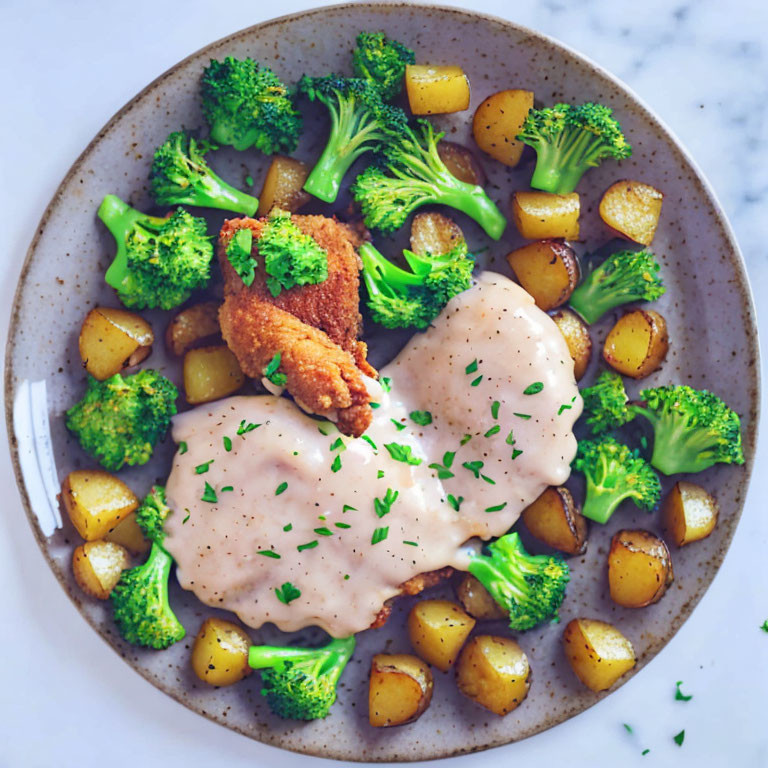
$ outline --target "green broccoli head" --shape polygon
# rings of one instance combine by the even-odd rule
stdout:
[[[89,376],[86,394],[66,414],[66,427],[75,434],[84,450],[109,470],[115,471],[126,465],[142,465],[150,459],[155,445],[166,434],[171,418],[176,412],[177,388],[167,379],[154,370],[144,370],[126,377],[117,374],[101,382]]]
[[[643,403],[630,405],[630,411],[646,418],[653,426],[654,440],[651,464],[666,475],[684,472],[700,472],[718,463],[744,464],[741,440],[740,417],[717,396],[705,390],[696,390],[689,386],[679,385],[644,390],[640,393]]]
[[[154,485],[136,510],[136,521],[147,538],[153,542],[162,545],[165,535],[163,528],[165,522],[171,511],[166,501],[165,490],[163,486]]]
[[[599,104],[589,102],[581,105],[556,104],[552,107],[530,110],[517,138],[534,149],[538,157],[530,187],[552,193],[565,194],[573,192],[583,175],[589,168],[598,166],[606,158],[621,160],[631,156],[632,148],[627,142],[618,123],[612,116],[612,109]]]
[[[442,204],[460,210],[472,218],[496,241],[500,238],[506,226],[506,220],[497,207],[480,186],[460,181],[447,168],[438,153],[438,144],[444,133],[436,133],[428,120],[417,120],[412,128],[408,123],[388,128],[388,141],[382,148],[383,160],[358,176],[351,189],[354,198],[361,208],[366,226],[389,233],[402,226],[410,213],[425,204]]]
[[[209,167],[205,159],[206,152],[218,149],[217,145],[205,140],[197,140],[186,131],[178,131],[170,134],[162,145],[156,149],[150,173],[152,195],[159,205],[178,205],[182,204],[226,210],[253,216],[258,208],[259,200],[235,188],[224,181]]]
[[[289,90],[270,69],[248,58],[241,60],[228,56],[222,61],[212,60],[203,73],[201,84],[202,112],[210,127],[211,139],[221,145],[229,145],[240,151],[254,147],[266,154],[280,152],[291,153],[296,149],[303,127],[301,114],[296,108]]]
[[[612,371],[605,370],[598,377],[594,385],[581,390],[586,418],[586,422],[593,434],[597,435],[620,427],[634,419],[634,414],[627,407],[628,400],[623,381],[620,375]]]
[[[208,282],[213,251],[211,240],[206,233],[205,219],[194,217],[179,207],[168,219],[146,215],[132,208],[114,195],[106,195],[97,213],[115,238],[117,247],[115,258],[105,274],[105,281],[116,290],[119,298],[125,306],[136,309],[153,308],[170,309],[186,301],[194,290],[203,288]]]
[[[328,109],[330,120],[329,137],[323,152],[307,178],[303,189],[323,201],[330,203],[336,200],[344,177],[355,160],[367,152],[378,151],[387,138],[387,131],[407,122],[406,114],[400,109],[387,104],[383,100],[379,88],[369,80],[331,75],[323,77],[302,77],[297,88],[312,101],[319,101]]]
[[[481,582],[495,600],[509,616],[509,625],[515,631],[527,631],[546,621],[556,620],[570,576],[568,565],[560,556],[530,555],[524,548],[517,533],[509,533],[490,543],[487,547],[488,554],[479,554],[472,557],[467,570]]]
[[[661,297],[666,290],[658,275],[659,265],[655,257],[650,251],[644,250],[637,251],[623,250],[613,254],[587,274],[571,296],[569,303],[589,324],[596,322],[608,311],[618,306],[635,301],[653,301]]]
[[[603,436],[593,440],[579,440],[577,454],[572,465],[575,470],[584,474],[586,481],[586,495],[582,511],[584,516],[599,523],[605,524],[622,501],[629,498],[640,508],[649,511],[658,503],[661,491],[659,479],[653,469],[639,454],[637,450],[631,450],[611,437]]]
[[[249,651],[249,664],[252,668],[261,670],[264,695],[272,712],[282,718],[301,720],[312,720],[326,717],[331,706],[336,701],[336,685],[355,648],[355,637],[333,639],[325,646],[317,649],[265,646],[252,646]]]
[[[448,253],[441,255],[419,255],[407,250],[402,252],[412,271],[405,270],[387,259],[369,242],[363,244],[359,250],[363,265],[363,278],[368,295],[367,305],[374,321],[388,328],[413,327],[421,329],[426,328],[439,314],[451,298],[471,286],[474,260],[467,252],[466,245],[463,241]]]
[[[258,253],[263,258],[267,286],[272,296],[278,296],[282,290],[288,290],[294,286],[321,283],[328,279],[327,253],[310,235],[303,233],[292,220],[290,213],[278,210],[272,213],[257,242]]]
[[[406,65],[415,63],[415,55],[413,51],[400,43],[387,38],[383,32],[370,33],[364,32],[358,35],[356,48],[353,53],[353,65],[356,76],[371,81],[379,88],[384,99],[390,100],[401,93]]]
[[[168,584],[172,559],[158,543],[153,542],[149,557],[143,565],[124,571],[110,596],[113,608],[114,620],[122,637],[131,644],[162,650],[185,637],[185,630],[169,606]]]

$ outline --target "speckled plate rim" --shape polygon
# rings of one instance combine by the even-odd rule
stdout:
[[[672,639],[696,607],[716,576],[730,546],[743,511],[753,467],[758,433],[761,387],[760,374],[760,353],[754,300],[743,257],[728,219],[711,185],[696,162],[675,134],[630,87],[588,57],[550,36],[494,15],[451,6],[385,0],[381,2],[357,2],[328,5],[278,17],[243,29],[207,44],[174,65],[154,80],[129,101],[104,125],[71,166],[43,213],[25,257],[12,303],[5,357],[5,410],[11,460],[23,507],[41,552],[65,592],[81,615],[107,644],[115,650],[108,636],[80,607],[76,598],[48,553],[46,540],[32,507],[21,471],[18,444],[13,422],[13,406],[16,390],[13,384],[12,354],[16,343],[21,295],[38,242],[70,179],[77,173],[90,153],[123,116],[187,62],[210,48],[298,18],[351,8],[372,8],[394,12],[399,9],[414,8],[482,20],[530,37],[566,53],[625,93],[645,119],[656,127],[672,153],[676,153],[692,173],[712,211],[729,250],[730,262],[741,298],[741,309],[748,340],[750,357],[755,360],[748,386],[753,395],[747,428],[743,435],[745,462],[740,506],[734,511],[730,534],[711,562],[712,569],[709,583],[675,618],[668,632],[647,649],[645,660],[637,665],[608,695],[630,679]],[[250,738],[254,736],[191,704],[172,689],[160,683],[123,657],[126,662],[148,682],[182,705],[210,720]],[[576,713],[565,713],[532,730],[524,738],[546,730],[584,711],[602,700],[602,696]],[[323,752],[296,748],[278,738],[261,743],[318,757],[327,757]],[[511,740],[499,739],[457,754],[466,754],[509,744]],[[446,757],[439,754],[432,759]]]

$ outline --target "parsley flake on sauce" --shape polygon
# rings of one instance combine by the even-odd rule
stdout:
[[[288,487],[288,483],[284,481],[283,480],[277,487],[275,491],[275,496],[278,496],[282,494]]]
[[[226,486],[224,486],[220,489],[222,493],[223,492],[229,492],[234,491],[234,487],[230,485]]]
[[[517,457],[523,453],[523,451],[519,449],[513,449],[513,452],[511,456],[511,460],[515,461]]]
[[[406,545],[417,547],[419,546],[417,542],[405,540],[403,540],[402,543]]]
[[[319,542],[317,540],[313,540],[313,541],[303,544],[297,546],[297,551],[300,552],[307,550],[312,549],[318,546]]]
[[[691,695],[686,695],[682,693],[681,688],[683,681],[676,681],[675,701],[682,701],[686,702],[692,699],[694,697]]]
[[[336,528],[343,529],[347,529],[351,528],[351,525],[343,522],[335,522],[334,524]]]
[[[405,429],[406,429],[407,425],[400,422],[394,418],[389,419],[399,432]]]
[[[461,463],[463,467],[473,473],[474,477],[479,480],[480,474],[480,470],[484,467],[484,462],[480,460],[476,460],[468,462]]]
[[[280,555],[272,550],[259,550],[256,554],[260,555],[274,559],[281,559]]]
[[[513,415],[517,417],[525,420],[529,420],[532,416],[530,414],[514,412]]]
[[[196,466],[195,471],[196,474],[203,474],[208,472],[210,465],[216,460],[210,460],[208,461]]]
[[[334,458],[331,467],[331,471],[335,473],[339,471],[342,467],[341,457],[338,453]]]
[[[469,375],[476,372],[478,369],[478,362],[476,358],[473,362],[466,366],[465,371],[466,374]]]
[[[389,527],[384,527],[376,528],[372,534],[371,543],[373,545],[377,544],[387,539],[389,532]]]
[[[496,424],[489,429],[484,433],[484,437],[488,438],[498,433],[501,429],[500,425]]]
[[[491,410],[492,416],[495,420],[498,419],[499,411],[501,403],[498,401],[494,401],[491,406]]]
[[[685,730],[683,729],[677,734],[673,737],[674,742],[679,746],[682,746],[685,736]]]
[[[390,377],[381,377],[379,382],[384,392],[391,392],[392,385],[392,381]]]
[[[378,451],[378,447],[374,441],[369,436],[364,434],[360,438],[369,444],[375,453],[379,452]]]
[[[507,502],[504,502],[500,504],[495,506],[489,507],[484,510],[487,513],[491,513],[503,510],[507,505]]]
[[[457,498],[452,494],[448,494],[446,498],[450,506],[457,512],[459,511],[461,504],[464,500],[464,497],[460,496]]]
[[[281,353],[277,352],[263,370],[263,374],[274,386],[283,387],[287,384],[287,377],[284,373],[278,372],[279,367],[281,363]]]
[[[301,596],[301,591],[290,582],[286,582],[280,587],[275,589],[277,598],[283,603],[287,605],[294,600]]]
[[[523,395],[534,395],[539,393],[543,390],[544,386],[543,382],[538,381],[531,384],[523,390]]]
[[[229,436],[224,436],[222,439],[224,447],[226,452],[230,452],[232,449],[232,443],[231,438],[227,437]]]
[[[319,527],[321,528],[317,528],[313,529],[316,534],[324,536],[332,536],[333,532],[329,529],[326,527]]]
[[[426,426],[431,424],[433,420],[432,414],[428,411],[418,410],[414,410],[409,413],[410,419],[420,426]]]
[[[337,437],[331,444],[329,448],[330,451],[341,450],[341,451],[346,450],[346,445],[341,437]]]
[[[392,506],[399,496],[399,492],[388,487],[383,498],[374,498],[374,510],[378,518],[381,518],[390,512]]]
[[[291,523],[289,523],[285,525],[282,530],[285,532],[289,532],[291,531],[293,527]]]
[[[411,446],[393,442],[384,445],[393,460],[415,466],[422,464],[422,459],[413,455]]]
[[[185,454],[188,450],[188,446],[186,442],[185,441],[181,441],[178,445],[178,449],[179,455],[181,455]]]
[[[261,424],[247,423],[243,419],[237,429],[237,435],[241,436],[250,432],[261,426]]]
[[[216,503],[218,500],[217,495],[213,487],[207,482],[205,482],[204,492],[200,500],[210,503]]]

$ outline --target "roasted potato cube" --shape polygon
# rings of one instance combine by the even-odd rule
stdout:
[[[535,242],[521,247],[508,254],[507,261],[521,285],[534,299],[538,307],[546,312],[567,302],[578,283],[580,274],[579,265],[575,252],[561,241],[550,239]]]
[[[72,562],[73,573],[76,583],[86,594],[101,600],[106,600],[119,580],[122,572],[130,564],[126,549],[117,544],[102,540],[85,542],[74,550]]]
[[[575,674],[585,686],[596,692],[608,689],[624,674],[635,666],[636,660],[634,649],[629,640],[613,626],[603,621],[583,618],[571,620],[565,627],[563,638],[565,654]]]
[[[486,635],[479,635],[472,638],[462,650],[457,667],[457,685],[462,694],[494,713],[503,716],[516,708],[527,696],[530,686],[531,672],[527,656],[518,644],[510,638]]]
[[[651,186],[637,181],[623,180],[612,185],[604,194],[599,205],[599,213],[604,222],[621,235],[632,241],[648,246],[653,240],[660,216],[664,193]]]
[[[638,310],[625,313],[615,324],[606,338],[603,351],[603,358],[607,363],[621,374],[637,379],[646,377],[659,368],[665,360],[668,350],[669,343],[666,322],[662,315],[652,310]]]
[[[507,166],[514,167],[519,163],[525,145],[516,138],[528,113],[533,106],[534,95],[531,91],[512,89],[495,93],[485,99],[476,110],[473,121],[473,136],[480,149]]]
[[[608,557],[608,579],[611,598],[620,606],[630,608],[644,607],[659,600],[673,580],[673,572],[669,552],[663,540],[646,530],[620,530],[613,536]]]
[[[427,212],[417,214],[412,221],[410,237],[410,247],[413,252],[421,255],[426,254],[441,255],[447,253],[457,246],[464,238],[462,230],[452,219],[437,212]]]
[[[264,217],[275,207],[294,213],[306,204],[312,197],[303,188],[310,170],[306,164],[299,160],[281,155],[275,155],[267,172],[259,198],[258,216]]]
[[[411,644],[418,656],[442,671],[447,671],[455,664],[462,646],[476,623],[458,604],[445,600],[420,600],[411,609],[408,619],[408,630]]]
[[[666,497],[661,510],[661,525],[668,537],[679,547],[708,537],[714,529],[718,519],[719,509],[716,499],[702,487],[689,482],[678,481]]]
[[[405,654],[377,654],[372,657],[369,690],[369,724],[375,727],[386,727],[400,725],[414,721],[420,717],[430,704],[433,690],[433,677],[428,665],[416,656]]]
[[[219,302],[211,301],[190,306],[176,314],[167,328],[165,338],[167,347],[174,355],[181,357],[189,350],[198,346],[208,345],[219,338],[221,333],[218,316],[220,306]]]
[[[127,485],[113,475],[105,471],[97,470],[75,470],[66,477],[62,485],[61,499],[72,523],[82,538],[89,542],[103,538],[125,518],[138,507],[139,500]]]
[[[191,658],[192,669],[200,680],[214,686],[225,686],[237,683],[252,672],[248,662],[248,654],[251,643],[250,637],[242,628],[232,622],[212,617],[204,621],[194,641]]]
[[[576,240],[579,236],[579,224],[580,204],[579,195],[575,193],[560,195],[537,191],[516,191],[512,198],[512,216],[519,232],[522,237],[534,240],[553,238],[559,238]]]
[[[573,555],[582,554],[586,549],[587,525],[586,519],[579,513],[569,489],[563,487],[549,487],[536,500],[523,511],[522,520],[532,535],[554,549]]]
[[[582,319],[574,312],[569,309],[560,309],[551,316],[553,320],[563,335],[574,364],[574,376],[577,381],[583,377],[590,362],[592,351],[592,343],[588,328]]]
[[[469,108],[470,90],[469,81],[462,68],[458,66],[407,65],[405,75],[406,90],[411,111],[415,115],[425,115],[458,112]]]
[[[484,170],[472,151],[461,145],[453,142],[440,141],[438,145],[438,155],[451,173],[461,181],[474,185],[484,186],[486,179]]]
[[[91,310],[86,316],[79,335],[79,352],[86,371],[98,380],[105,380],[129,366],[137,365],[150,354],[154,338],[151,326],[139,315],[125,310],[105,307],[98,307]]]
[[[186,398],[190,404],[199,404],[223,398],[236,392],[245,383],[245,377],[236,358],[227,346],[215,346],[188,350],[184,356],[183,375]]]
[[[507,615],[481,583],[473,575],[465,573],[457,588],[457,596],[465,611],[471,616],[479,620],[491,620],[504,619]]]
[[[136,513],[132,512],[123,519],[110,531],[104,536],[104,540],[117,544],[125,548],[131,554],[135,556],[148,552],[151,544],[145,537],[142,530],[136,520]]]

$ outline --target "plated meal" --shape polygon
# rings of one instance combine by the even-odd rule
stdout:
[[[330,756],[376,759],[431,757],[505,743],[568,717],[620,683],[670,637],[711,579],[735,522],[752,448],[752,393],[697,361],[719,346],[694,351],[680,309],[691,302],[685,237],[676,256],[665,223],[686,219],[679,181],[661,184],[643,121],[599,88],[542,90],[536,55],[516,51],[517,72],[493,71],[464,54],[454,58],[407,27],[406,15],[429,25],[429,10],[364,7],[332,32],[333,53],[308,58],[301,19],[258,40],[224,41],[185,63],[185,110],[170,109],[150,131],[151,108],[133,126],[136,187],[101,170],[89,216],[98,216],[100,263],[90,262],[80,305],[70,308],[78,353],[67,361],[67,386],[54,392],[53,430],[65,521],[52,556],[91,619],[141,670],[180,699],[266,741]],[[441,35],[458,34],[475,17],[439,12]],[[271,34],[297,47],[272,61],[264,52]],[[731,343],[736,365],[751,348],[749,339]]]

